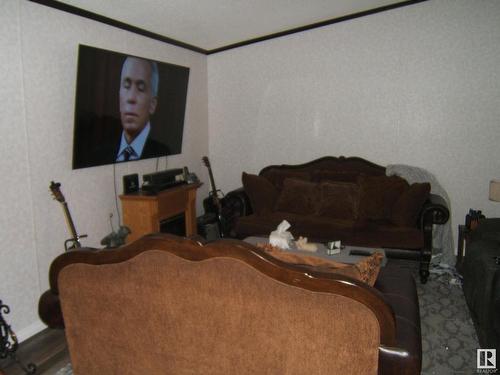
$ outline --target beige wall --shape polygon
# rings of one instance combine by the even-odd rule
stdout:
[[[168,167],[188,166],[207,182],[206,169],[200,163],[201,156],[209,153],[218,187],[226,192],[240,185],[241,171],[256,172],[269,163],[299,163],[326,155],[360,156],[381,164],[404,163],[426,168],[437,176],[452,198],[454,227],[462,222],[468,207],[480,208],[489,216],[500,216],[500,204],[487,201],[488,180],[500,177],[500,1],[435,0],[209,56],[204,56],[26,1],[6,0],[0,2],[0,55],[1,71],[0,100],[1,150],[0,171],[4,177],[0,234],[0,298],[13,309],[7,319],[22,340],[43,327],[37,317],[36,306],[39,294],[46,289],[48,265],[61,251],[68,234],[61,207],[49,197],[48,184],[52,180],[61,182],[79,232],[88,234],[85,245],[98,246],[101,238],[110,231],[108,213],[116,214],[112,165],[72,171],[71,154],[77,48],[80,43],[191,67],[183,153],[168,159]],[[120,193],[122,174],[154,172],[155,160],[120,164],[116,168],[116,184]],[[198,197],[204,198],[208,187],[206,182]]]
[[[51,180],[60,182],[78,231],[89,235],[82,243],[87,246],[100,246],[99,241],[111,231],[108,214],[113,212],[116,226],[117,220],[113,179],[113,165],[76,170],[71,169],[74,105],[78,44],[84,44],[190,67],[190,75],[182,154],[168,158],[168,168],[174,168],[186,165],[206,181],[206,169],[202,166],[201,157],[208,153],[207,93],[206,56],[140,36],[30,2],[17,0],[0,1],[0,54],[2,81],[0,88],[0,123],[2,129],[0,171],[3,177],[0,247],[0,299],[12,308],[7,319],[22,340],[43,327],[37,316],[37,298],[48,287],[48,268],[52,259],[63,251],[64,240],[69,236],[61,206],[51,198],[48,187]],[[116,184],[119,194],[122,190],[122,175],[132,173],[150,173],[156,170],[156,158],[143,161],[116,165]],[[206,184],[199,193],[199,200],[208,194]],[[159,164],[162,169],[166,162],[163,157]]]
[[[462,223],[469,208],[482,209],[488,217],[500,216],[500,203],[488,202],[488,181],[500,176],[500,2],[495,0],[433,0],[426,2],[208,56],[210,157],[214,166],[222,167],[213,171],[222,189],[226,191],[241,185],[241,171],[256,172],[268,164],[301,163],[326,155],[359,156],[380,164],[408,164],[427,169],[435,175],[449,194],[452,202],[453,228]]]

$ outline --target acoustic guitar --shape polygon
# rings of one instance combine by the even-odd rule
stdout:
[[[219,233],[222,239],[225,235],[225,222],[223,216],[221,199],[224,197],[221,191],[217,189],[215,183],[210,162],[207,156],[205,156],[201,159],[208,170],[211,188],[209,195],[215,208],[218,225]]]
[[[67,223],[72,237],[68,239],[64,242],[65,250],[68,251],[68,250],[81,247],[80,239],[88,236],[86,235],[78,235],[73,221],[70,213],[68,205],[63,194],[60,189],[61,184],[52,181],[49,187],[54,199],[61,203],[63,207]]]

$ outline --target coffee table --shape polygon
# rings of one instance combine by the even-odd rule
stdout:
[[[356,263],[375,252],[379,252],[384,255],[381,265],[383,268],[387,263],[387,257],[384,249],[346,245],[341,247],[340,253],[331,255],[327,254],[327,246],[323,243],[315,243],[318,249],[315,252],[300,250],[294,247],[289,250],[284,250],[292,253],[296,253],[313,256],[344,263],[352,264]],[[269,238],[261,236],[251,236],[242,240],[253,245],[256,245],[260,243],[269,243]]]

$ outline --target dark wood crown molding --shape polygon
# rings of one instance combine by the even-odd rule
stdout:
[[[207,51],[207,54],[213,54],[236,48],[241,47],[260,42],[293,34],[342,22],[347,21],[390,10],[428,1],[429,0],[409,0],[398,3],[380,7],[365,11],[360,12],[315,23],[283,31],[252,39],[217,48]]]
[[[99,22],[144,36],[149,38],[190,50],[199,53],[207,55],[213,54],[241,47],[260,42],[322,27],[362,17],[427,1],[429,0],[408,0],[368,10],[307,25],[247,40],[208,50],[151,32],[147,30],[88,11],[54,0],[29,0],[29,1],[50,7]]]
[[[133,26],[123,22],[119,21],[79,8],[54,0],[29,0],[29,1],[43,5],[96,21],[124,30],[128,31],[156,40],[190,50],[196,52],[204,54],[208,54],[207,50],[161,35]]]

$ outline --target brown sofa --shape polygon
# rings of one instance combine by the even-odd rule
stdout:
[[[241,238],[257,235],[269,235],[283,219],[291,224],[290,232],[296,237],[305,236],[318,241],[340,240],[345,244],[370,247],[384,247],[388,257],[411,258],[420,260],[420,275],[422,283],[426,282],[429,275],[429,265],[432,253],[432,232],[434,224],[444,224],[448,220],[449,211],[443,198],[430,193],[430,185],[425,183],[409,185],[403,178],[396,176],[386,176],[386,168],[357,157],[324,157],[304,164],[296,165],[272,165],[261,170],[258,176],[243,173],[243,188],[229,193],[233,195],[238,194],[245,196],[242,200],[251,206],[244,210],[250,214],[239,218],[234,228],[235,236]]]
[[[152,234],[119,249],[97,251],[85,249],[64,253],[54,260],[50,269],[50,289],[40,298],[40,316],[45,323],[64,322],[71,360],[75,374],[379,374],[420,374],[421,350],[420,324],[415,283],[410,274],[402,270],[382,268],[374,287],[340,274],[319,272],[314,267],[281,262],[260,249],[238,240],[222,240],[204,245],[194,241],[166,234]],[[64,320],[56,317],[59,298]]]

